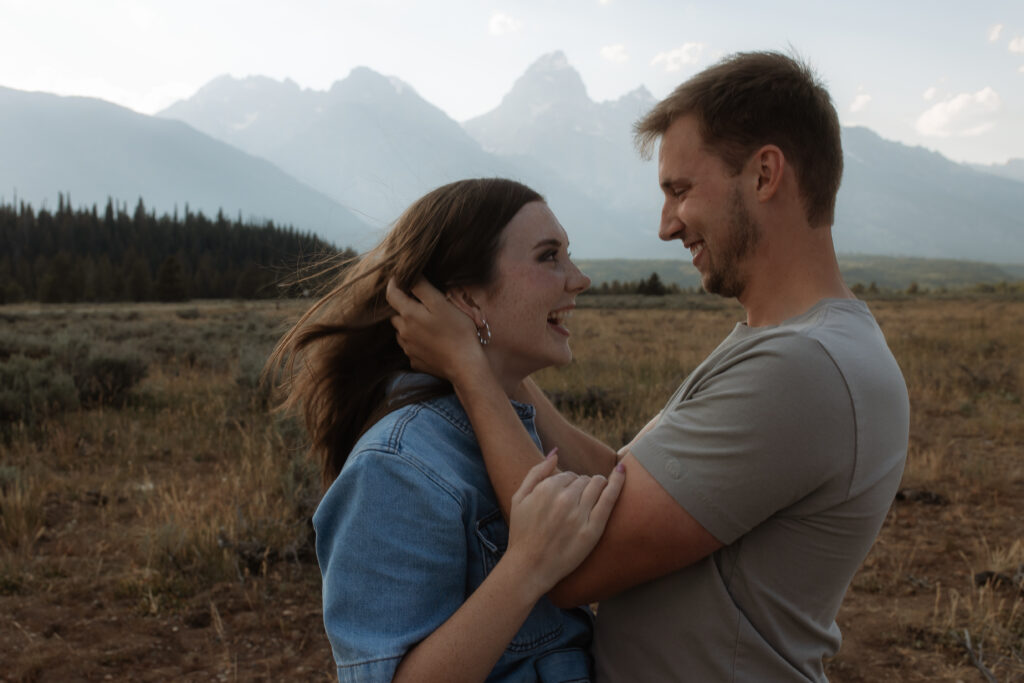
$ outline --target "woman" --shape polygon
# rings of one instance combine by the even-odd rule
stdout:
[[[555,472],[555,454],[531,471],[514,498],[507,527],[491,487],[468,419],[449,383],[411,371],[391,324],[384,292],[389,278],[406,289],[424,276],[473,320],[492,367],[510,396],[530,373],[571,360],[565,319],[589,281],[569,259],[567,236],[540,196],[525,186],[502,178],[459,181],[427,193],[402,215],[382,243],[341,275],[338,284],[306,313],[277,346],[268,366],[288,371],[286,407],[301,409],[328,488],[314,516],[323,586],[324,618],[340,681],[443,681],[588,681],[591,616],[585,608],[559,610],[543,596],[587,555],[599,537],[623,482],[621,469],[607,479]],[[539,447],[530,405],[512,403]]]

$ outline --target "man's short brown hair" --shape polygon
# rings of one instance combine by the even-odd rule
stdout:
[[[833,224],[836,198],[842,174],[843,160],[838,117],[827,90],[807,64],[799,59],[775,52],[753,52],[734,54],[699,73],[679,86],[634,126],[635,139],[642,156],[650,158],[655,141],[679,118],[692,114],[696,115],[703,142],[737,174],[756,149],[766,144],[778,146],[794,169],[808,221],[814,227]]]

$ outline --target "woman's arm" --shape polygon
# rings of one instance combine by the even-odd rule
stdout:
[[[523,383],[517,399],[533,405],[536,410],[535,423],[544,448],[548,450],[559,448],[561,467],[580,474],[605,474],[611,471],[618,459],[615,451],[596,438],[581,430],[564,418],[536,383],[528,377]]]
[[[615,469],[607,480],[603,477],[580,477],[567,473],[550,476],[556,467],[556,455],[550,454],[544,461],[531,469],[513,498],[508,549],[489,575],[450,618],[404,656],[393,679],[396,683],[440,681],[481,681],[486,678],[537,602],[558,580],[577,566],[590,551],[599,538],[623,483],[624,469]]]

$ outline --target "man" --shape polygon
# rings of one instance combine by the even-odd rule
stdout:
[[[659,236],[689,249],[707,291],[739,299],[747,317],[686,380],[661,412],[618,456],[627,469],[626,483],[600,543],[582,565],[560,583],[551,596],[564,605],[600,600],[594,650],[601,681],[825,681],[822,658],[837,652],[841,637],[834,620],[846,589],[878,533],[902,476],[908,437],[909,408],[904,380],[869,310],[843,285],[830,232],[842,169],[839,122],[827,92],[803,63],[775,52],[733,55],[685,82],[635,126],[642,151],[660,138],[658,173],[664,199]],[[530,466],[541,457],[523,431],[455,314],[434,289],[422,283],[413,290],[421,304],[392,289],[388,299],[399,314],[393,320],[413,364],[450,378],[473,421],[495,489],[504,506]],[[578,472],[609,472],[617,454],[564,421],[533,383],[526,383],[522,397],[538,406],[537,423],[545,446],[558,445],[561,465]]]

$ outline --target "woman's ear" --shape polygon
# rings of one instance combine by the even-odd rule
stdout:
[[[483,327],[485,318],[482,311],[472,293],[468,288],[461,286],[457,286],[448,290],[446,298],[471,319],[476,327]]]

